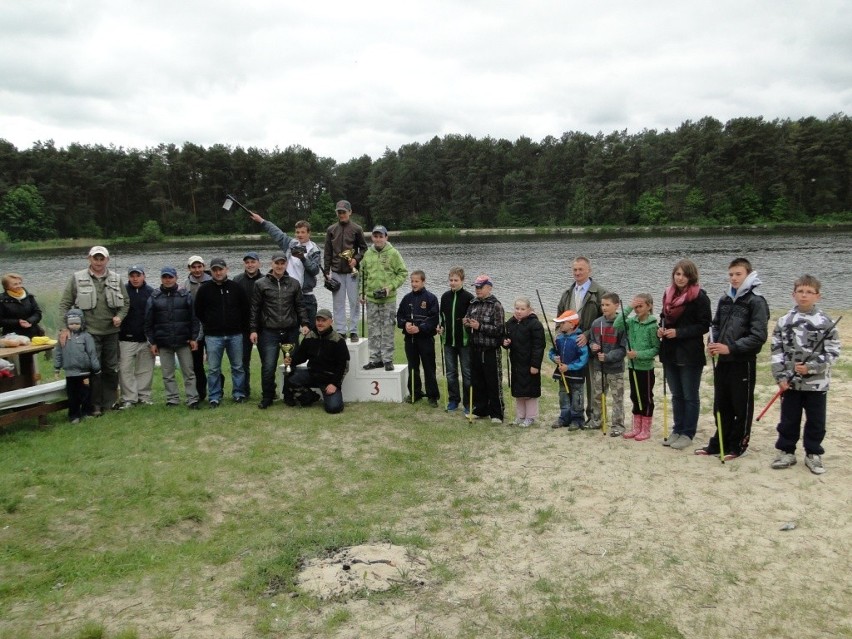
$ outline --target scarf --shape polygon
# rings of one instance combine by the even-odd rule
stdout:
[[[663,297],[663,315],[666,326],[677,322],[684,311],[687,304],[693,301],[697,298],[701,288],[698,284],[690,285],[681,290],[677,289],[672,283],[666,290]]]
[[[26,298],[27,294],[26,290],[22,288],[19,294],[10,289],[5,290],[6,294],[11,297],[18,300],[22,300]]]

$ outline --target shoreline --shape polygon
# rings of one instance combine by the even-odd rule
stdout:
[[[686,235],[711,233],[715,231],[749,233],[815,233],[827,231],[852,232],[852,222],[846,223],[798,224],[762,224],[707,226],[685,225],[649,226],[578,226],[475,228],[442,228],[389,231],[389,237],[404,238],[450,237],[515,236],[582,236],[593,235],[646,236],[650,234],[669,235]],[[199,246],[229,243],[256,242],[266,237],[266,233],[248,234],[235,233],[218,236],[207,235],[167,238],[160,242],[144,243],[133,237],[126,237],[109,240],[94,238],[81,238],[57,239],[40,242],[9,243],[0,246],[0,254],[43,253],[79,248],[85,248],[107,242],[115,248],[144,245],[149,247],[166,246]]]

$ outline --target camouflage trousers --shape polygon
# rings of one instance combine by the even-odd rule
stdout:
[[[367,328],[369,339],[369,356],[370,362],[394,362],[394,339],[396,327],[396,305],[393,301],[383,304],[377,304],[368,301],[366,306],[367,314]]]
[[[598,428],[602,423],[602,393],[606,393],[607,421],[608,427],[624,428],[624,399],[625,379],[624,372],[603,375],[599,367],[592,366],[592,384],[593,388],[592,397],[592,418]]]

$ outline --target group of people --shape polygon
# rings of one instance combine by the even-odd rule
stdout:
[[[155,357],[159,356],[168,407],[181,404],[175,372],[179,361],[187,407],[197,409],[204,400],[215,410],[224,396],[223,356],[229,359],[233,402],[244,403],[251,394],[250,353],[256,345],[261,362],[260,410],[274,404],[279,352],[286,366],[282,394],[285,404],[307,406],[322,399],[328,413],[343,411],[342,384],[350,363],[346,340],[357,342],[361,305],[365,305],[370,360],[362,368],[394,370],[394,333],[403,332],[410,399],[439,406],[435,337],[439,336],[446,376],[448,412],[462,411],[468,418],[504,423],[502,352],[507,351],[509,385],[515,408],[514,424],[526,428],[538,420],[544,354],[555,365],[551,377],[558,386],[559,414],[551,427],[572,430],[594,430],[636,441],[650,439],[655,407],[655,360],[659,358],[671,400],[673,425],[662,444],[679,451],[690,447],[696,434],[700,409],[699,389],[709,353],[714,371],[714,436],[694,454],[732,460],[747,453],[753,419],[757,356],[768,338],[769,307],[759,291],[760,281],[747,258],[735,258],[728,267],[728,286],[713,311],[707,293],[700,287],[697,266],[687,258],[676,262],[657,316],[650,293],[636,293],[628,305],[593,279],[590,259],[578,256],[572,263],[573,281],[558,302],[553,332],[537,316],[528,297],[516,298],[508,321],[487,274],[477,276],[473,294],[464,288],[465,271],[457,266],[448,271],[448,289],[439,298],[427,289],[423,270],[410,272],[383,225],[374,226],[369,247],[362,228],[351,220],[352,206],[343,199],[336,204],[338,221],[326,230],[324,250],[311,240],[310,223],[297,221],[293,238],[255,212],[249,213],[278,247],[265,274],[257,252],[245,253],[242,272],[231,280],[225,259],[190,256],[186,280],[180,286],[175,266],[161,267],[159,288],[148,285],[143,265],[130,266],[125,283],[109,266],[109,251],[103,246],[91,247],[86,268],[72,274],[59,305],[66,321],[55,352],[56,370],[65,369],[70,420],[150,403]],[[778,320],[772,335],[772,372],[779,387],[781,411],[773,468],[788,468],[796,463],[795,448],[802,437],[808,469],[821,474],[830,369],[841,348],[834,323],[818,307],[820,282],[808,274],[797,279],[793,288],[794,308]],[[18,274],[4,275],[0,315],[4,332],[40,335],[41,310]],[[334,310],[318,309],[314,290],[319,280],[332,292]],[[624,384],[628,386],[633,422],[624,423]],[[397,304],[397,291],[408,277],[411,289]]]

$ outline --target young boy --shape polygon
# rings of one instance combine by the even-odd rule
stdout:
[[[816,306],[821,297],[819,280],[810,275],[803,275],[794,282],[794,308],[778,320],[773,332],[771,344],[771,360],[772,372],[782,394],[780,420],[777,426],[778,436],[776,447],[778,454],[771,466],[776,469],[784,469],[796,464],[795,448],[800,436],[802,412],[806,413],[802,436],[806,466],[815,474],[822,474],[826,471],[821,458],[824,453],[822,444],[825,434],[827,393],[829,388],[831,366],[839,357],[840,343],[831,319]]]
[[[405,350],[410,375],[409,390],[414,401],[426,396],[430,406],[438,407],[439,391],[436,376],[436,363],[434,337],[438,326],[439,308],[437,297],[425,288],[426,276],[422,270],[414,270],[410,277],[411,291],[403,297],[397,311],[397,326],[403,330]],[[425,383],[425,396],[421,383],[420,370],[422,364]]]
[[[362,367],[366,370],[384,367],[386,371],[394,371],[396,295],[397,290],[405,281],[408,274],[406,265],[398,251],[388,240],[388,232],[385,226],[377,225],[372,230],[372,245],[367,249],[361,262],[362,294],[362,301],[366,301],[367,323],[369,338],[369,362]],[[335,315],[339,311],[335,307]]]
[[[65,324],[70,333],[64,345],[57,345],[54,351],[54,365],[56,377],[64,368],[66,376],[66,391],[68,399],[68,416],[71,424],[79,424],[83,417],[92,414],[90,383],[90,376],[101,373],[101,368],[94,339],[83,327],[83,312],[73,307],[65,314]]]
[[[438,332],[442,335],[446,370],[448,401],[446,409],[448,413],[457,410],[460,404],[463,406],[464,414],[468,415],[470,409],[469,402],[471,380],[469,334],[463,326],[463,319],[474,296],[464,288],[465,273],[461,267],[450,268],[448,279],[450,289],[442,295],[440,302],[440,325]],[[460,393],[458,377],[459,367],[462,375],[462,390]]]
[[[756,358],[768,337],[769,305],[756,289],[761,283],[748,260],[744,258],[736,258],[730,264],[728,270],[729,288],[719,301],[711,327],[708,351],[712,358],[719,358],[714,371],[714,415],[721,426],[725,461],[735,459],[746,453],[749,441],[754,409],[754,390],[756,379]],[[707,445],[694,451],[696,455],[715,456],[720,455],[720,441],[718,429]]]
[[[471,382],[473,402],[471,415],[478,419],[490,418],[492,424],[502,424],[504,411],[502,388],[502,375],[500,347],[504,336],[505,314],[502,305],[492,293],[493,283],[488,275],[482,274],[475,279],[474,286],[476,296],[469,306],[462,324],[471,332]]]
[[[584,429],[584,369],[588,361],[588,347],[577,345],[577,338],[583,333],[579,327],[579,316],[575,311],[567,310],[554,320],[558,333],[555,346],[549,350],[548,357],[558,366],[552,375],[559,385],[560,414],[557,420],[552,424],[552,428],[566,427],[572,431]]]
[[[610,410],[609,423],[609,435],[614,438],[624,434],[624,413],[623,409],[624,387],[624,361],[628,350],[624,331],[616,330],[613,325],[619,308],[620,298],[616,293],[605,293],[601,298],[600,304],[603,315],[592,322],[590,333],[591,366],[593,389],[593,419],[590,427],[596,429],[602,427],[602,396],[605,392],[609,400],[608,405]]]

